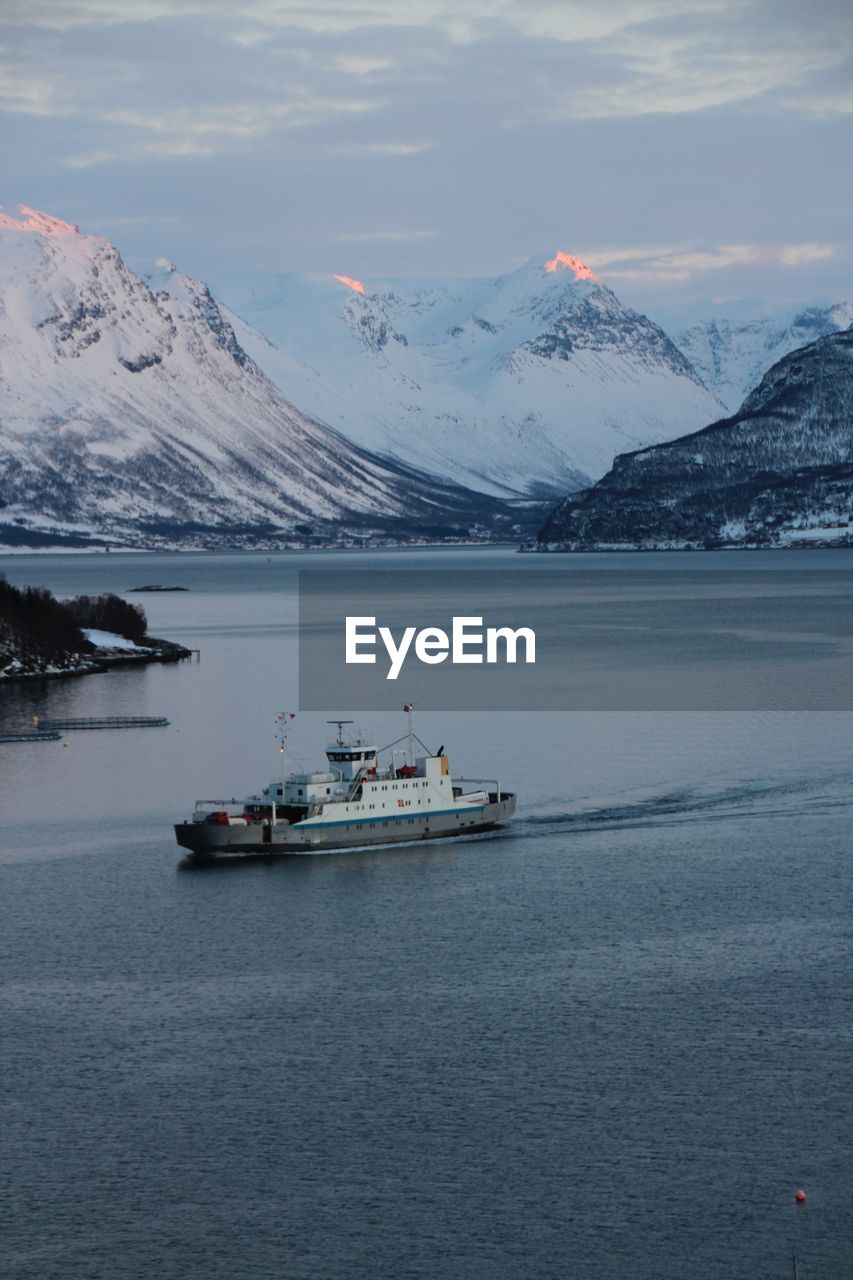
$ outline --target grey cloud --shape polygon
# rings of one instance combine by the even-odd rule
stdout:
[[[807,14],[791,0],[695,3],[640,0],[605,5],[423,0],[402,9],[388,0],[366,5],[295,5],[256,0],[236,6],[215,0],[73,0],[61,5],[30,0],[6,11],[7,71],[0,87],[10,113],[4,141],[4,202],[37,205],[91,228],[123,227],[116,237],[131,254],[165,254],[203,275],[227,263],[283,268],[329,268],[329,245],[341,245],[334,266],[356,276],[398,271],[486,273],[515,265],[537,245],[577,251],[585,245],[832,245],[832,265],[815,260],[808,268],[815,282],[849,269],[848,177],[849,22],[845,5],[818,2]],[[778,263],[766,283],[797,274]],[[156,222],[166,208],[178,222]]]

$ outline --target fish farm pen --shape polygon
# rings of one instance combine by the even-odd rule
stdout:
[[[169,726],[170,721],[165,717],[148,717],[117,716],[113,717],[96,717],[59,719],[45,718],[39,720],[39,728],[48,731],[99,730]]]
[[[58,741],[61,735],[58,731],[48,730],[30,730],[4,729],[0,728],[0,743],[26,742],[33,741]]]
[[[32,728],[9,726],[0,726],[0,743],[10,743],[52,741],[58,740],[63,733],[78,730],[96,730],[127,729],[168,726],[171,722],[165,717],[116,716],[114,717],[97,717],[54,719],[34,717],[34,723]]]

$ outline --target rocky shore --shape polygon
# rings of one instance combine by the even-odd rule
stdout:
[[[182,661],[191,657],[191,650],[168,640],[146,636],[142,645],[130,647],[99,646],[88,652],[67,652],[49,659],[35,652],[0,640],[0,682],[68,678],[105,672],[115,666],[140,666],[152,663],[165,663]]]

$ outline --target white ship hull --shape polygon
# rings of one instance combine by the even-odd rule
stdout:
[[[495,828],[514,814],[516,801],[514,794],[492,792],[484,803],[459,805],[452,808],[400,816],[360,817],[348,816],[342,820],[309,819],[298,823],[264,821],[242,825],[218,825],[196,822],[185,822],[175,825],[177,843],[198,858],[215,860],[247,856],[297,856],[396,843],[404,843],[472,835]]]

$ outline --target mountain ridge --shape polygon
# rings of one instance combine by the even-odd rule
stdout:
[[[560,253],[549,263],[537,258],[503,276],[445,281],[387,280],[371,283],[344,276],[274,276],[257,281],[255,289],[224,278],[217,288],[241,343],[267,374],[314,414],[371,451],[439,471],[468,486],[502,496],[558,495],[567,488],[584,486],[608,468],[614,453],[670,437],[685,420],[699,427],[722,408],[672,341],[654,322],[627,307],[578,259]]]
[[[699,373],[703,380],[731,413],[736,411],[746,395],[757,386],[767,369],[785,355],[822,337],[849,328],[853,322],[853,301],[830,303],[817,301],[807,304],[782,306],[745,302],[695,306],[680,315],[676,312],[658,317],[663,326]]]
[[[83,235],[69,223],[23,208],[21,221],[0,214],[0,520],[10,541],[24,541],[27,533],[149,544],[248,543],[264,538],[325,537],[349,531],[358,536],[487,536],[513,525],[513,514],[500,502],[370,454],[296,408],[248,355],[208,286],[170,269],[168,291],[137,277],[106,238]]]
[[[850,544],[853,501],[853,331],[846,330],[822,338],[781,358],[767,373],[736,414],[667,443],[617,457],[610,472],[590,490],[566,497],[554,510],[539,533],[539,550],[706,548],[721,546],[776,546],[825,542]]]

